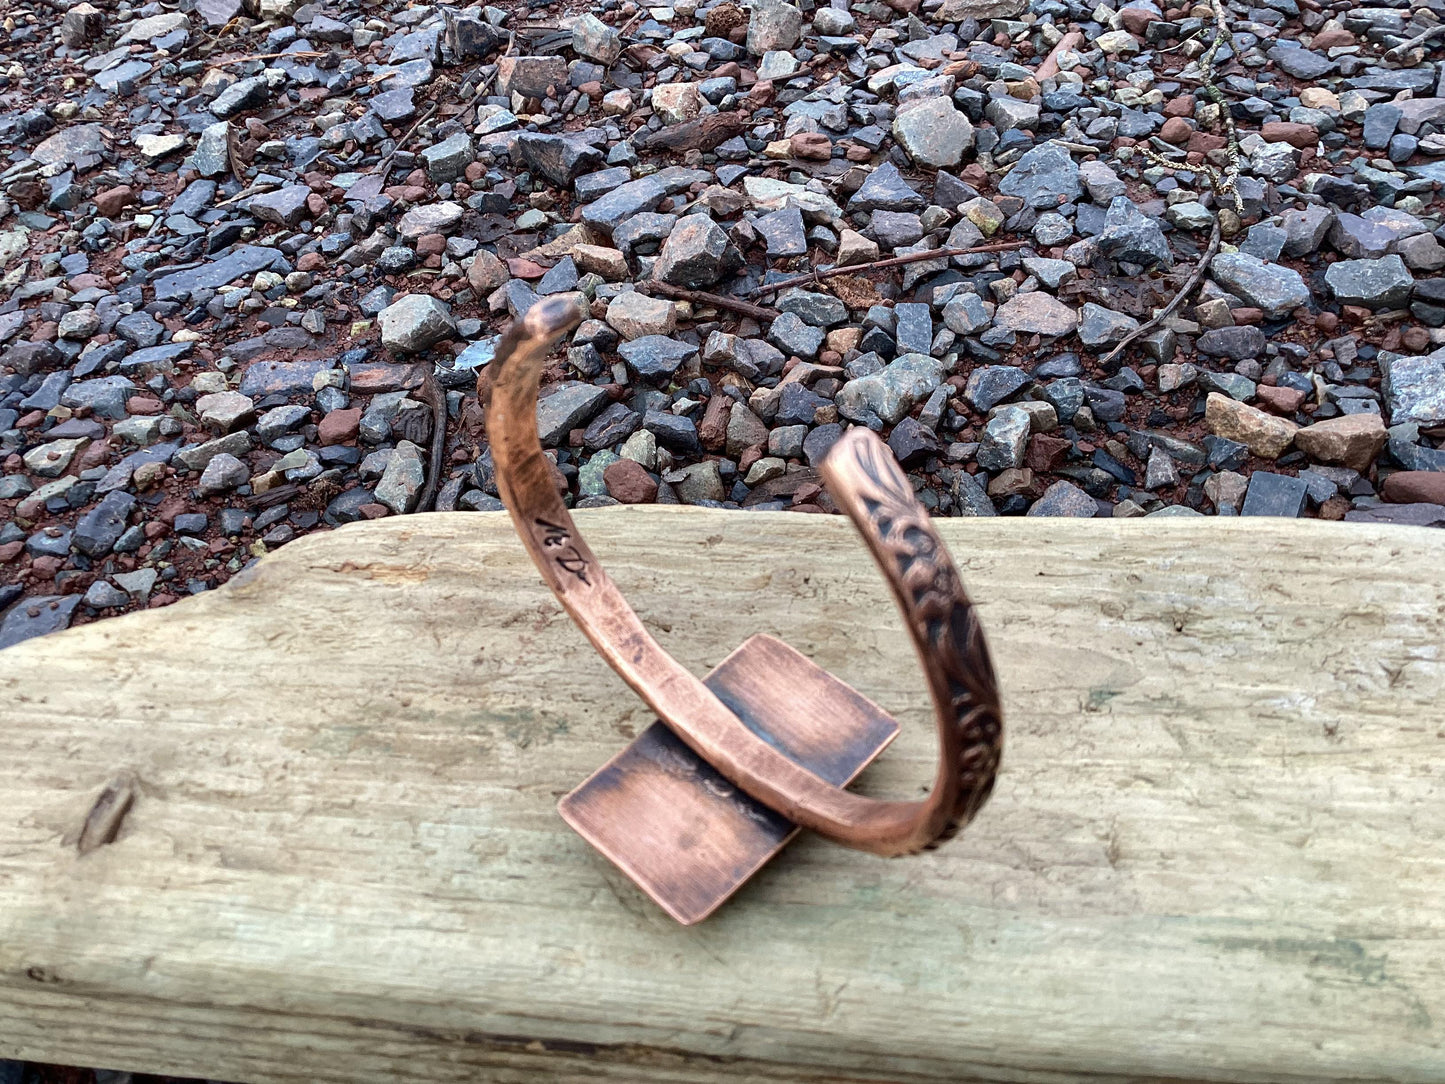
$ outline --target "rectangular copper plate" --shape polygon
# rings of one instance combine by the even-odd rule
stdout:
[[[793,823],[737,790],[658,720],[558,804],[561,817],[678,921],[689,926],[708,916],[789,842],[798,829]],[[703,682],[756,734],[823,779],[840,786],[852,781],[895,737],[899,726],[887,713],[780,640],[760,634],[749,639],[707,675]]]

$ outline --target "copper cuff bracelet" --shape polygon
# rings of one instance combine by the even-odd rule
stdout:
[[[583,316],[575,300],[551,297],[537,303],[505,333],[489,372],[479,383],[500,495],[528,552],[558,600],[607,662],[653,710],[684,748],[664,732],[652,736],[650,763],[658,780],[718,774],[754,802],[713,785],[713,797],[751,809],[739,824],[782,818],[768,841],[737,852],[736,840],[685,841],[719,882],[701,894],[658,884],[658,860],[619,853],[589,819],[579,795],[595,786],[607,816],[634,819],[616,834],[623,847],[677,851],[677,840],[643,822],[656,811],[676,818],[678,795],[654,794],[654,809],[618,803],[626,753],[563,802],[563,814],[681,921],[695,921],[712,910],[801,825],[846,846],[890,856],[916,852],[950,837],[973,817],[992,789],[1000,755],[1002,724],[996,682],[982,630],[948,553],[898,463],[880,439],[864,426],[848,429],[819,468],[830,495],[850,517],[889,583],[913,641],[934,703],[941,759],[929,797],[918,801],[879,800],[850,792],[843,787],[888,741],[897,727],[881,710],[771,637],[755,637],[703,681],[662,650],[605,572],[570,518],[538,438],[536,411],[541,371],[559,337],[575,328]]]

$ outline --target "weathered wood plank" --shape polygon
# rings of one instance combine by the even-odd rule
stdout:
[[[528,1081],[541,1073],[595,1080],[1445,1080],[1445,803],[1440,780],[1445,749],[1445,533],[1290,521],[947,521],[940,525],[980,606],[1001,674],[1009,728],[999,789],[973,827],[933,855],[888,861],[802,838],[709,921],[679,928],[561,823],[554,802],[649,722],[648,714],[557,610],[500,515],[456,513],[360,525],[294,542],[231,588],[169,608],[79,628],[0,653],[0,1055],[177,1072],[248,1081]],[[882,585],[842,520],[658,508],[580,513],[589,540],[665,646],[701,674],[753,632],[776,633],[898,715],[905,731],[862,782],[870,793],[910,794],[933,773],[927,697]],[[138,794],[114,841],[80,857],[71,841],[105,782],[131,771]]]

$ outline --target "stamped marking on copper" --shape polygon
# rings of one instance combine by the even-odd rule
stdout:
[[[560,568],[574,576],[585,585],[591,585],[587,577],[588,561],[571,541],[571,535],[566,527],[539,517],[533,522],[543,530],[543,547],[553,552],[553,559]]]

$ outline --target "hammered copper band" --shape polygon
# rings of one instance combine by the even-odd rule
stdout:
[[[536,409],[541,371],[557,339],[577,326],[583,315],[575,301],[551,297],[538,302],[503,337],[487,378],[479,380],[499,491],[526,548],[559,601],[608,663],[688,746],[744,792],[794,822],[842,844],[885,855],[912,853],[951,836],[972,818],[991,792],[1000,756],[1002,725],[996,682],[982,630],[950,558],[905,475],[882,441],[865,427],[850,428],[830,452],[820,471],[835,502],[849,515],[890,584],[916,648],[934,702],[941,756],[934,787],[922,801],[879,800],[855,794],[820,779],[749,730],[700,680],[665,652],[646,630],[579,533],[553,482],[554,473],[537,436]]]

